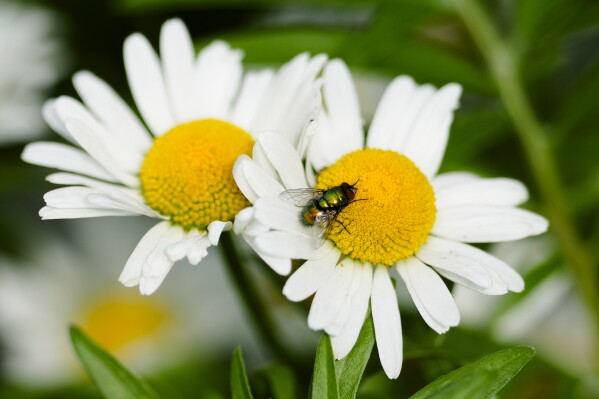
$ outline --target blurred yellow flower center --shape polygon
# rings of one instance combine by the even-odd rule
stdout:
[[[328,237],[344,254],[355,260],[390,266],[413,255],[426,240],[435,220],[436,212],[434,192],[428,180],[411,160],[397,152],[374,149],[363,149],[347,154],[319,174],[317,181],[317,188],[324,189],[340,185],[343,181],[351,184],[356,183],[357,190],[355,199],[342,209],[337,218],[340,223],[335,222]]]
[[[238,188],[232,176],[233,164],[240,154],[250,154],[254,143],[252,137],[242,129],[226,122],[212,119],[206,119],[179,125],[156,139],[154,144],[145,157],[140,174],[143,195],[151,208],[162,215],[169,217],[172,223],[182,226],[186,231],[195,228],[205,231],[209,223],[216,220],[231,221],[238,211],[250,205]]]
[[[109,351],[118,351],[134,345],[141,340],[155,337],[168,320],[168,314],[154,300],[136,295],[118,295],[103,296],[100,300],[91,302],[84,311],[82,328],[89,336],[103,347]]]

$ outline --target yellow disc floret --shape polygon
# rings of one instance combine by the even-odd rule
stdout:
[[[229,221],[242,209],[250,205],[238,188],[233,178],[232,172],[233,164],[240,154],[250,154],[254,141],[247,132],[229,123],[212,119],[206,119],[180,125],[157,138],[144,159],[140,175],[143,195],[151,208],[162,215],[169,217],[172,223],[181,226],[186,230],[194,228],[205,230],[210,223],[216,220]]]
[[[376,149],[363,149],[347,154],[319,174],[316,188],[325,189],[339,185],[343,182],[354,184],[357,189],[355,200],[349,203],[337,216],[339,223],[335,222],[328,237],[340,250],[343,254],[359,261],[390,266],[413,255],[426,240],[435,220],[436,212],[434,192],[428,180],[410,159],[394,151],[387,151]]]
[[[169,316],[161,305],[152,300],[126,294],[122,295],[112,293],[105,293],[102,297],[93,299],[84,308],[80,320],[83,328],[91,337],[109,351],[118,351],[136,343],[140,340],[145,339],[157,334],[167,323]]]

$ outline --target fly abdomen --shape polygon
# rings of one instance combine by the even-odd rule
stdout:
[[[306,204],[302,210],[300,219],[303,224],[310,226],[314,224],[317,220],[318,216],[322,214],[322,210],[319,206],[319,201],[312,199]]]

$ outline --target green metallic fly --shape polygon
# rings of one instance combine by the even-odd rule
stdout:
[[[351,203],[360,200],[354,200],[358,189],[354,186],[358,183],[350,184],[344,182],[340,185],[325,190],[321,189],[304,188],[298,189],[290,189],[280,194],[280,197],[293,204],[303,208],[299,214],[299,219],[302,224],[308,227],[312,227],[315,234],[315,248],[320,247],[329,234],[335,222],[340,223],[349,234],[349,231],[343,223],[336,219],[343,209]]]

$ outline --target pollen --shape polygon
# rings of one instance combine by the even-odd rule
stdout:
[[[435,220],[436,212],[434,192],[427,178],[410,159],[394,151],[374,149],[363,149],[347,154],[319,174],[317,180],[317,188],[324,189],[339,185],[343,182],[354,184],[357,189],[355,199],[342,209],[332,227],[328,237],[340,250],[343,254],[355,260],[390,266],[413,255],[426,240]]]
[[[154,210],[164,216],[169,217],[172,223],[181,226],[186,230],[196,229],[204,231],[211,222],[217,220],[230,222],[241,209],[250,205],[238,188],[233,178],[232,170],[235,160],[242,154],[250,154],[254,141],[247,132],[229,123],[213,119],[206,119],[180,125],[157,138],[143,161],[140,176],[143,195],[148,205]]]

